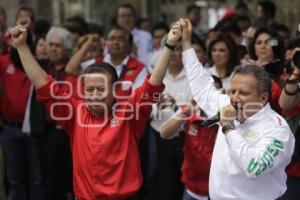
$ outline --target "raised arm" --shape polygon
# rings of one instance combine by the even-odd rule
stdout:
[[[65,68],[66,73],[73,75],[79,75],[81,69],[80,65],[88,51],[92,46],[94,38],[93,35],[88,35],[88,37],[87,39],[78,50],[71,58],[67,64]]]
[[[192,25],[190,21],[186,19],[181,19],[180,22],[182,29],[182,38],[181,42],[183,50],[182,55],[183,65],[186,70],[192,95],[194,99],[200,107],[204,110],[206,114],[210,117],[216,114],[219,110],[221,108],[230,103],[229,96],[223,94],[214,87],[214,82],[210,74],[204,69],[197,56],[195,51],[192,47],[191,42],[192,29]]]
[[[166,139],[172,138],[177,132],[177,131],[183,124],[191,114],[192,110],[192,107],[189,105],[188,104],[185,108],[181,108],[170,118],[165,122],[162,125],[160,130],[160,134],[161,138]]]
[[[42,87],[43,86],[47,83],[47,74],[41,67],[37,62],[33,55],[32,54],[26,42],[27,34],[27,30],[22,26],[19,25],[11,29],[11,37],[12,45],[16,48],[18,52],[25,71],[28,77],[32,83],[37,89]]]
[[[152,85],[160,85],[162,82],[166,72],[168,63],[171,53],[171,49],[170,49],[165,46],[162,50],[158,60],[155,65],[154,69],[150,78],[149,81]],[[181,36],[181,27],[179,21],[172,26],[172,27],[168,34],[168,36],[167,43],[172,46],[176,46],[177,43]]]

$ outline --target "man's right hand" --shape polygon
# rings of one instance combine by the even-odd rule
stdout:
[[[192,30],[192,26],[191,22],[187,19],[180,19],[180,23],[182,30],[182,38],[181,42],[183,50],[185,50],[191,48],[191,44]]]
[[[18,49],[19,48],[26,46],[27,46],[27,41],[26,43],[27,37],[27,29],[23,26],[20,25],[16,26],[10,30],[11,40],[12,46]]]

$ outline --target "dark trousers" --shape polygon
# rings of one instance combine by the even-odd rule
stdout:
[[[42,178],[36,140],[22,132],[21,128],[5,125],[2,130],[0,137],[0,142],[3,148],[4,155],[5,159],[5,165],[9,187],[9,192],[8,196],[10,200],[28,200],[28,191],[30,190],[31,199],[44,200],[44,192],[42,182]]]
[[[5,176],[4,160],[3,149],[1,143],[0,145],[0,200],[4,200],[6,199],[6,195],[4,182]]]
[[[156,135],[157,139],[158,163],[158,169],[159,191],[159,200],[181,200],[183,195],[183,191],[184,187],[181,181],[181,167],[183,159],[183,134],[180,134],[180,137],[176,137],[169,140],[165,140],[160,138],[159,134]]]
[[[68,135],[61,129],[57,129],[55,125],[49,125],[46,130],[45,135],[38,138],[40,158],[42,165],[42,170],[44,177],[45,188],[46,196],[46,200],[64,200],[73,199],[72,191],[72,163],[70,150],[69,139]]]

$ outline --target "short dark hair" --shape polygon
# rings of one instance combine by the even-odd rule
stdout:
[[[110,76],[112,84],[119,80],[118,75],[115,68],[111,65],[108,63],[103,62],[101,63],[96,63],[92,64],[85,69],[82,74],[84,75],[91,74],[104,74]]]
[[[113,30],[119,30],[123,31],[128,34],[128,41],[131,46],[133,45],[134,41],[133,35],[132,35],[130,31],[129,31],[123,27],[119,25],[116,25],[112,26],[112,27],[108,34]]]
[[[200,7],[194,4],[187,6],[186,10],[186,14],[188,14],[194,10],[200,10]]]
[[[248,21],[251,25],[251,20],[249,16],[245,15],[240,15],[236,16],[235,20],[236,22],[243,21]]]
[[[51,22],[46,18],[42,17],[38,17],[33,24],[33,31],[35,36],[38,37],[45,36],[47,34],[51,27]]]
[[[231,33],[229,32],[231,32],[239,36],[243,35],[242,34],[242,30],[241,32],[239,25],[238,27],[237,19],[236,21],[233,17],[229,18],[226,18],[218,22],[216,26],[215,25],[215,29],[221,32]]]
[[[258,2],[258,5],[261,6],[264,13],[265,15],[266,13],[268,17],[273,18],[275,17],[276,13],[276,4],[274,2],[267,0],[262,0]]]
[[[79,16],[75,15],[77,16],[72,16],[67,19],[66,20],[63,24],[63,27],[67,29],[69,31],[75,33],[77,33],[82,36],[88,33],[89,29],[88,25],[83,17]]]
[[[99,35],[99,36],[103,36],[104,32],[104,27],[100,24],[96,22],[92,22],[88,23],[89,34],[90,33],[95,33]]]
[[[130,9],[134,18],[137,18],[137,12],[134,6],[129,3],[125,3],[123,4],[122,4],[119,6],[117,11],[121,8]]]
[[[242,74],[244,75],[251,74],[256,78],[257,82],[257,88],[260,93],[265,92],[269,93],[268,94],[268,99],[272,98],[271,97],[272,91],[272,81],[270,76],[268,72],[263,68],[258,66],[252,65],[245,65],[243,66],[239,66],[235,68],[233,72],[233,76],[237,75],[238,74]]]
[[[34,9],[28,6],[23,5],[19,7],[16,14],[16,20],[18,18],[21,11],[26,11],[30,13],[31,13],[31,21],[33,22],[35,19],[35,11],[33,10]]]
[[[160,21],[158,22],[156,22],[152,27],[151,32],[153,36],[154,32],[154,31],[163,29],[164,31],[165,29],[166,33],[168,33],[170,29],[169,30],[169,26],[165,23]]]

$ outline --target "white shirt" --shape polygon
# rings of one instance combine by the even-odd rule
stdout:
[[[137,48],[137,57],[141,62],[146,63],[147,61],[147,54],[151,51],[152,47],[152,38],[151,34],[145,31],[135,28],[131,31],[131,32],[133,36],[134,42]]]
[[[179,106],[182,104],[190,102],[191,98],[191,94],[187,77],[185,69],[182,69],[180,73],[174,78],[169,72],[169,70],[167,70],[167,72],[164,78],[163,82],[165,86],[164,94],[170,94],[175,100],[177,105]],[[152,116],[152,120],[150,124],[152,128],[153,128],[158,132],[159,132],[162,124],[174,114],[173,110],[168,108],[161,110],[157,108],[157,104],[154,104],[151,116]],[[176,131],[179,132],[180,130]]]
[[[147,62],[146,60],[145,64],[149,73],[153,73],[152,72],[162,50],[160,47],[159,49],[155,49],[149,53],[148,52],[147,58]]]
[[[231,131],[225,135],[219,129],[213,153],[209,181],[209,192],[212,200],[238,199],[249,200],[273,200],[281,196],[286,190],[286,178],[285,168],[290,161],[294,148],[294,137],[287,123],[282,117],[272,110],[268,103],[261,110],[250,117],[241,124],[235,120],[236,129]],[[213,87],[213,80],[199,61],[193,48],[183,51],[183,62],[187,72],[190,85],[191,91],[198,105],[210,116],[216,114],[219,109],[230,103],[229,96],[222,94]]]

